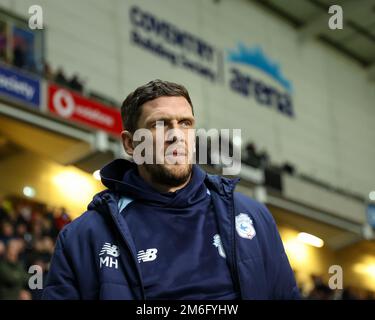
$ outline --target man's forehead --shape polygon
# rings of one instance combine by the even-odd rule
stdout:
[[[146,102],[142,107],[142,113],[140,118],[147,121],[148,119],[161,118],[181,118],[182,116],[187,117],[193,117],[192,109],[188,101],[183,97],[162,97]]]

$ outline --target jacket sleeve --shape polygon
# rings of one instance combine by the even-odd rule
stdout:
[[[267,247],[268,247],[267,261],[266,265],[268,282],[268,290],[271,299],[300,299],[300,294],[298,289],[293,271],[291,267],[286,253],[278,230],[274,219],[268,209],[263,204],[261,209],[268,225],[268,230],[269,230]]]
[[[64,241],[65,243],[64,232],[67,230],[62,230],[59,235],[56,244],[55,250],[52,258],[49,273],[48,271],[47,282],[43,291],[42,299],[47,300],[73,300],[80,299],[80,296],[77,284],[77,280],[75,276],[69,260],[69,256],[65,250]]]

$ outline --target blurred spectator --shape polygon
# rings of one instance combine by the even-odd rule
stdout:
[[[28,280],[28,275],[25,271],[24,266],[20,263],[19,258],[21,247],[19,240],[14,239],[9,241],[6,247],[4,259],[0,260],[0,299],[11,300],[17,300],[22,296],[24,299],[27,295],[21,291],[26,288]]]
[[[44,62],[43,65],[43,75],[45,79],[49,81],[53,81],[54,79],[54,77],[52,69],[49,64],[48,62]]]
[[[294,175],[295,171],[295,169],[293,165],[287,162],[285,162],[282,168],[284,172],[285,172],[291,175]]]
[[[27,231],[27,227],[26,223],[21,222],[16,225],[16,230],[15,234],[17,238],[21,238],[24,239],[26,235],[28,230]]]
[[[7,52],[6,53],[7,39],[7,27],[6,22],[2,21],[0,21],[0,58],[6,60]]]
[[[32,300],[32,296],[30,292],[26,290],[22,289],[22,291],[21,289],[18,297],[19,300]]]
[[[27,284],[30,275],[27,272],[32,265],[37,265],[42,268],[44,282],[47,275],[50,261],[53,253],[55,243],[58,233],[70,220],[69,216],[65,208],[47,208],[43,205],[20,199],[8,201],[6,201],[0,196],[0,299],[18,299],[23,300],[40,299],[42,290],[36,289],[29,291]]]
[[[45,262],[49,262],[52,256],[54,248],[54,242],[51,237],[46,236],[42,238],[35,241],[34,248],[34,259],[39,259]]]
[[[0,198],[0,224],[1,224],[3,220],[9,219],[8,213],[7,212],[5,208],[3,207],[4,199],[1,195]]]
[[[354,288],[353,288],[349,286],[345,288],[344,287],[341,298],[343,300],[357,300],[357,296],[355,292]]]
[[[57,71],[54,79],[56,83],[65,86],[69,86],[68,81],[62,68],[59,68]]]
[[[54,239],[55,237],[56,239],[59,232],[59,230],[57,226],[56,227],[55,218],[55,208],[48,207],[46,210],[46,212],[44,221],[44,226],[47,230],[49,228],[48,232],[47,232],[49,236],[50,236]]]
[[[59,208],[56,208],[54,211],[54,217],[55,225],[59,232],[66,224],[67,224],[71,221],[68,214],[67,213],[65,208],[63,207]]]
[[[20,43],[19,43],[17,44],[16,44],[13,50],[13,65],[14,65],[19,68],[23,68],[24,67],[26,62],[25,51]]]
[[[30,223],[30,222],[32,218],[32,208],[25,204],[21,203],[16,206],[16,209],[18,212],[17,222],[19,223],[22,222],[26,223]]]
[[[69,82],[68,85],[70,88],[76,91],[81,92],[83,91],[83,85],[81,81],[79,79],[77,74],[75,74]]]
[[[264,169],[269,167],[270,165],[270,158],[268,153],[266,152],[268,151],[262,150],[258,156],[259,162],[260,167]]]
[[[14,236],[14,228],[11,222],[6,220],[5,220],[2,222],[0,235],[0,241],[1,241],[6,245]]]
[[[318,300],[329,300],[333,299],[334,293],[325,282],[324,282],[322,277],[320,276],[315,275],[311,275],[311,278],[313,282],[313,288],[309,294],[307,299]]]
[[[255,168],[259,168],[260,166],[260,159],[256,152],[256,149],[254,143],[248,143],[245,148],[245,154],[244,152],[243,162],[246,164]]]
[[[3,257],[5,252],[5,246],[4,242],[0,240],[0,262]]]

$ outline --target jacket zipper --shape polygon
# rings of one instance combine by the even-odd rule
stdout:
[[[240,298],[242,298],[242,292],[241,288],[239,275],[238,270],[238,266],[236,244],[236,230],[234,201],[234,190],[232,190],[231,195],[231,205],[232,213],[231,211],[232,229],[232,257],[234,266],[233,270],[234,272],[235,282],[240,295]]]
[[[108,202],[106,202],[111,215],[114,222],[117,227],[122,238],[126,245],[126,246],[130,253],[133,259],[132,259],[137,271],[137,275],[139,283],[141,289],[142,299],[145,300],[146,300],[146,298],[144,290],[142,278],[136,258],[134,256],[129,244],[127,240],[123,234],[121,230],[121,227],[116,217],[112,212]]]

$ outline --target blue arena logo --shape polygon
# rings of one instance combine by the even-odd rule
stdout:
[[[229,74],[230,72],[229,85],[231,90],[244,97],[254,99],[258,105],[272,108],[289,117],[294,117],[294,111],[292,97],[292,87],[291,82],[282,75],[279,65],[267,57],[260,47],[247,48],[244,44],[239,44],[235,50],[228,50],[227,60],[230,64]],[[260,79],[257,79],[250,71],[249,73],[238,67],[238,65],[244,65],[252,67],[262,71],[278,83],[283,89],[278,88]]]
[[[276,81],[287,90],[292,93],[292,87],[291,82],[284,77],[281,71],[279,64],[275,62],[268,58],[261,48],[257,46],[251,48],[247,48],[243,43],[239,43],[236,50],[228,50],[228,61],[248,65],[256,68],[266,73]]]

